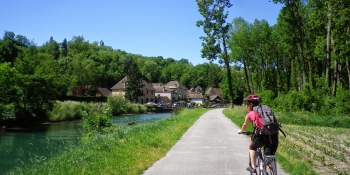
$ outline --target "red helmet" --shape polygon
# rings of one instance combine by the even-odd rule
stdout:
[[[262,101],[261,97],[257,95],[253,94],[251,94],[247,96],[244,100],[249,101],[247,102],[260,103]]]

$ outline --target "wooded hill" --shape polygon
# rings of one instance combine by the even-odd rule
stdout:
[[[229,37],[225,40],[228,46],[233,95],[235,99],[240,94],[256,93],[262,95],[265,102],[276,108],[289,111],[301,110],[338,115],[348,114],[350,110],[349,100],[350,76],[349,58],[350,54],[349,40],[350,24],[350,1],[342,0],[311,0],[307,1],[295,0],[273,0],[284,5],[278,17],[277,24],[270,26],[266,20],[256,20],[252,23],[248,22],[241,18],[230,19]],[[127,74],[134,73],[151,83],[165,83],[171,80],[177,80],[188,88],[200,86],[204,89],[211,87],[221,87],[225,101],[229,101],[226,68],[222,65],[205,63],[197,65],[192,65],[189,58],[180,59],[157,57],[145,57],[141,55],[130,53],[105,45],[103,41],[90,43],[81,36],[73,36],[71,40],[55,41],[52,36],[45,44],[38,46],[24,36],[6,30],[0,42],[0,87],[2,94],[0,101],[0,121],[13,118],[25,121],[28,117],[40,120],[52,106],[55,100],[62,96],[69,95],[72,87],[82,85],[110,88]]]

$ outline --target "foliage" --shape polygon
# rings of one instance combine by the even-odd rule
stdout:
[[[54,122],[65,121],[74,120],[78,120],[83,118],[83,115],[86,111],[90,113],[99,113],[106,112],[107,109],[108,111],[107,104],[108,103],[90,103],[82,102],[66,101],[64,102],[59,102],[54,105],[53,109],[49,112],[48,113],[49,121]]]
[[[272,91],[271,90],[267,90],[262,92],[258,95],[262,97],[262,103],[267,105],[272,104],[274,99],[276,98],[276,94]]]
[[[122,97],[124,96],[118,95],[112,95],[107,98],[108,107],[110,111],[111,111],[113,115],[123,114],[127,112],[127,106],[128,102],[127,100]]]
[[[83,113],[83,122],[82,126],[83,128],[83,132],[85,136],[93,135],[95,133],[104,133],[106,132],[106,128],[110,127],[113,125],[111,119],[110,121],[111,115],[108,114],[108,112],[102,113],[89,113],[85,111]]]
[[[205,19],[197,21],[196,26],[199,27],[203,27],[203,30],[206,35],[199,38],[204,42],[202,42],[201,57],[211,61],[215,60],[219,58],[223,60],[226,70],[227,86],[231,104],[233,107],[234,101],[234,94],[233,92],[232,81],[230,63],[230,59],[228,54],[228,50],[227,41],[229,37],[229,29],[231,25],[230,23],[225,23],[228,16],[228,11],[225,11],[225,8],[230,8],[232,5],[229,0],[196,0],[199,12]]]
[[[227,0],[197,0],[197,4],[199,13],[203,16],[202,20],[197,21],[196,26],[202,27],[205,35],[201,37],[203,42],[202,57],[212,61],[219,59],[221,65],[205,63],[193,66],[186,57],[176,61],[174,58],[150,57],[130,53],[105,45],[103,41],[88,42],[83,36],[73,36],[70,40],[64,39],[61,44],[50,37],[44,44],[39,46],[25,36],[6,30],[0,42],[0,86],[3,98],[0,100],[1,120],[12,118],[16,121],[25,124],[39,123],[47,120],[47,113],[52,109],[56,100],[72,93],[71,89],[75,87],[99,87],[110,88],[124,77],[129,76],[131,85],[125,97],[131,102],[137,99],[139,82],[143,79],[151,83],[166,83],[172,80],[177,80],[189,89],[199,86],[203,89],[210,87],[221,87],[225,102],[240,104],[244,94],[251,93],[261,94],[264,99],[264,103],[268,103],[281,110],[288,111],[303,111],[314,112],[324,115],[349,115],[348,103],[346,99],[350,88],[349,40],[350,26],[349,10],[350,4],[344,0],[327,0],[323,1],[315,0],[306,1],[296,0],[273,0],[274,3],[279,3],[283,5],[275,25],[271,25],[264,19],[248,22],[242,18],[228,19],[228,10],[233,5]],[[126,107],[114,107],[115,113],[121,113],[126,112]],[[225,20],[232,20],[228,24]],[[84,93],[83,95],[96,95]]]
[[[125,98],[132,102],[137,102],[137,98],[142,94],[140,90],[144,85],[142,84],[143,78],[143,77],[137,64],[135,58],[131,56],[127,56],[125,59],[124,66],[124,71],[127,76],[127,79],[125,83],[127,83],[126,90]]]
[[[136,114],[148,112],[147,111],[148,108],[144,105],[140,104],[129,104],[128,106],[127,104],[126,113],[129,114]]]

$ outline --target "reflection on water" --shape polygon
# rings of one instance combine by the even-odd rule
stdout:
[[[69,144],[76,144],[80,136],[80,132],[81,126],[79,121],[74,121],[72,122],[65,122],[52,124],[33,129],[20,130],[12,131],[0,132],[0,152],[1,156],[0,163],[0,172],[5,172],[9,170],[14,167],[27,163],[43,160],[49,158],[60,150],[60,147],[65,146]]]
[[[75,144],[78,142],[81,135],[81,121],[73,121],[67,122],[56,123],[33,129],[4,131],[0,131],[0,174],[3,174],[13,168],[20,165],[42,160],[49,158],[60,151],[63,146]],[[111,118],[112,122],[120,124],[126,124],[130,122],[150,120],[165,118],[172,116],[172,113],[157,113],[155,114],[146,114],[127,116],[118,116]]]
[[[141,121],[145,121],[158,119],[165,118],[169,117],[173,115],[172,113],[154,113],[150,114],[142,114],[138,115],[124,116],[120,116],[114,117],[112,118],[112,122],[120,124],[126,124],[130,122]]]

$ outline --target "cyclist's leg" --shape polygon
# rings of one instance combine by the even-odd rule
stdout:
[[[272,144],[270,147],[271,155],[275,155],[276,152],[278,147],[279,142],[278,135],[279,134],[271,134],[271,138]]]
[[[257,153],[256,149],[262,147],[264,142],[262,141],[262,137],[260,135],[256,135],[252,140],[249,147],[250,149],[250,157],[252,161],[251,163],[251,167],[248,167],[247,169],[248,171],[255,170],[256,168]]]
[[[277,150],[279,141],[278,138],[278,134],[271,134],[271,138],[272,144],[270,145],[269,146],[270,151],[271,155],[275,155],[275,154]],[[274,159],[270,162],[268,162],[268,166],[270,174],[277,174],[277,169],[276,160]]]

